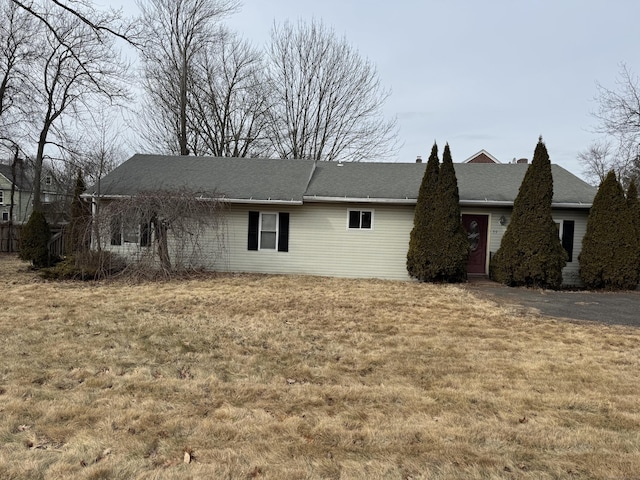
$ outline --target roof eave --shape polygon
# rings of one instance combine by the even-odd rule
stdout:
[[[323,196],[311,195],[309,196],[304,196],[302,201],[312,203],[366,203],[412,205],[416,205],[416,198],[393,198],[359,197],[343,197]]]
[[[484,199],[486,200],[466,200],[460,199],[460,206],[485,206],[508,207],[512,207],[514,202],[512,201],[503,201]],[[573,209],[587,209],[591,208],[592,204],[591,203],[571,202],[552,202],[551,207],[558,209],[562,208]]]
[[[280,205],[284,204],[291,205],[302,205],[303,201],[293,199],[289,200],[271,199],[243,199],[227,198],[222,196],[214,198],[206,197],[195,197],[199,200],[219,200],[226,203],[233,204],[273,204]],[[101,194],[100,199],[119,200],[130,199],[136,195],[125,195],[105,194]],[[98,196],[96,193],[83,193],[80,198],[94,198]]]

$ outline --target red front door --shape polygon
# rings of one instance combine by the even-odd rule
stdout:
[[[476,215],[462,214],[462,223],[467,233],[469,241],[470,249],[467,271],[468,274],[486,274],[487,235],[488,225],[488,215]]]

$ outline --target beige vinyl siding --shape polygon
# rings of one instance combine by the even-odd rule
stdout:
[[[572,220],[575,222],[574,227],[574,236],[572,262],[568,262],[563,271],[563,283],[567,285],[582,286],[583,284],[579,276],[579,262],[578,258],[582,248],[582,241],[585,234],[588,215],[588,210],[553,210],[553,217],[554,221],[559,222],[565,220]]]
[[[588,214],[588,210],[553,209],[553,220],[559,222],[565,220],[573,220],[575,223],[572,262],[568,262],[563,271],[563,283],[567,285],[572,285],[579,286],[582,284],[579,277],[579,266],[578,257],[581,251],[582,243],[582,239],[586,231],[586,225]],[[483,209],[463,208],[462,214],[485,214],[489,215],[488,239],[488,257],[494,254],[500,246],[502,239],[511,219],[511,208],[487,208]],[[503,214],[507,220],[504,226],[500,225],[499,220]]]
[[[25,223],[30,215],[30,193],[16,189],[14,192],[13,221],[16,223]],[[3,193],[2,198],[2,203],[0,203],[0,222],[2,222],[2,214],[5,213],[9,215],[11,208],[11,181],[2,175],[0,175],[0,189]]]
[[[409,279],[406,270],[406,261],[410,232],[413,226],[414,207],[409,205],[308,203],[303,205],[230,205],[226,211],[221,226],[217,231],[209,230],[200,240],[198,248],[191,260],[192,266],[221,271],[285,274],[289,273],[359,278]],[[289,213],[289,251],[264,250],[248,251],[248,211]],[[553,215],[556,221],[575,220],[573,259],[563,270],[564,283],[571,285],[580,285],[578,259],[585,230],[588,212],[584,210],[554,210]],[[461,208],[462,214],[488,215],[488,229],[486,271],[488,272],[490,256],[496,252],[511,219],[511,208]],[[348,210],[365,210],[373,212],[372,229],[348,229]],[[109,233],[103,230],[105,247],[133,259],[148,253],[147,247],[131,244],[109,246]],[[504,215],[507,221],[505,225],[500,225],[499,218]]]
[[[311,203],[303,206],[231,206],[227,214],[226,252],[223,259],[210,266],[219,270],[267,273],[293,273],[348,277],[372,277],[394,279],[409,279],[406,270],[406,256],[410,233],[413,223],[413,206],[356,205]],[[249,211],[272,212],[286,212],[290,213],[289,226],[289,252],[267,251],[251,251],[247,249]],[[368,210],[373,211],[373,229],[354,230],[346,228],[349,209]]]

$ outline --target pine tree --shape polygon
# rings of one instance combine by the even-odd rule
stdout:
[[[43,213],[36,210],[31,215],[29,219],[22,229],[21,233],[19,257],[23,260],[30,261],[35,268],[41,268],[49,266],[52,263],[48,248],[48,242],[51,236],[49,226]]]
[[[562,270],[566,264],[567,255],[560,241],[557,227],[552,217],[553,182],[550,159],[545,145],[540,137],[534,152],[533,159],[527,170],[514,203],[511,220],[502,239],[500,247],[492,258],[490,272],[492,279],[511,286],[535,286],[551,288],[558,288],[562,283]]]
[[[82,200],[81,195],[86,189],[84,180],[82,176],[82,172],[80,169],[77,176],[73,199],[71,205],[71,216],[65,240],[65,249],[67,254],[73,254],[85,250],[87,246],[88,230],[90,214],[88,206],[86,202]]]
[[[580,265],[580,276],[587,288],[615,290],[626,289],[635,289],[638,284],[638,265],[640,261],[640,253],[636,229],[631,209],[625,197],[623,188],[612,170],[601,184],[596,195],[588,217],[586,233],[583,239],[582,250],[579,257]]]
[[[414,213],[414,226],[411,232],[407,261],[407,269],[410,276],[422,281],[427,281],[431,255],[429,251],[433,241],[432,237],[433,231],[434,206],[438,181],[439,168],[438,147],[434,142],[422,180]]]
[[[638,270],[640,277],[640,201],[636,184],[634,179],[632,179],[629,184],[626,195],[627,205],[628,206],[634,227],[636,239],[639,251],[638,254],[639,255]]]
[[[449,282],[460,282],[466,280],[469,249],[468,237],[461,223],[461,217],[458,185],[449,145],[447,144],[444,149],[442,162],[439,173],[434,206],[434,215],[431,251],[432,256],[429,271],[431,280]]]

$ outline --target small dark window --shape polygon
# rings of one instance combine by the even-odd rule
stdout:
[[[370,211],[363,211],[361,215],[361,228],[366,229],[370,229],[372,224],[372,215]]]
[[[349,212],[349,228],[355,229],[360,228],[360,211],[357,211],[353,210]]]
[[[373,216],[371,211],[349,210],[348,229],[372,229],[372,220]]]

